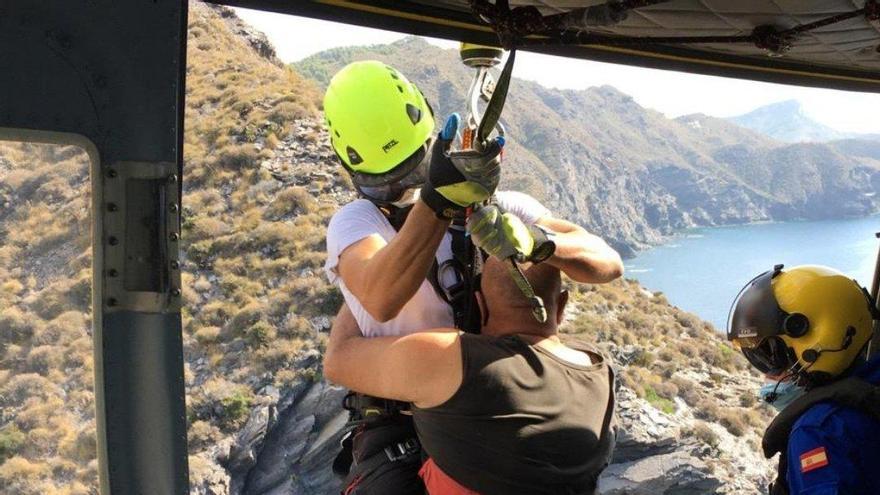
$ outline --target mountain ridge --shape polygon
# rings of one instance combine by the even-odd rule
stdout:
[[[856,133],[842,132],[819,122],[808,116],[799,100],[791,99],[762,106],[744,114],[727,118],[729,121],[763,134],[777,140],[790,143],[805,142],[826,142],[861,137]]]

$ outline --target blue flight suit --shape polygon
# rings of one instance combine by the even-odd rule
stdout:
[[[794,425],[789,438],[787,476],[790,495],[880,495],[880,421],[859,410],[826,402],[815,405],[802,415]],[[880,385],[880,357],[876,357],[854,370],[853,374],[875,385]]]

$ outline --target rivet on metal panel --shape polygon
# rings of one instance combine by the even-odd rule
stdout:
[[[107,210],[110,212],[114,212],[118,211],[118,206],[114,203],[108,203],[107,206]]]
[[[176,174],[171,174],[168,178],[168,182],[173,183],[177,182],[177,180],[178,178]]]
[[[108,239],[108,241],[109,245],[114,246],[118,244],[119,243],[118,239],[114,236],[110,236]]]
[[[177,233],[171,233],[169,236],[170,240],[173,241],[177,241],[179,237]]]
[[[171,204],[169,207],[169,208],[172,213],[176,213],[178,210],[178,205],[176,204]]]
[[[107,305],[111,307],[115,306],[117,305],[117,301],[116,299],[111,297],[107,299]]]
[[[108,169],[106,174],[108,178],[113,178],[117,177],[118,174],[116,170],[114,169]]]
[[[175,269],[179,269],[180,265],[178,261],[174,260],[170,263],[171,268],[177,270]]]
[[[107,275],[110,277],[117,277],[118,275],[118,271],[115,269],[112,268],[107,271]]]
[[[181,290],[178,288],[175,288],[171,290],[171,294],[176,297],[181,295]]]

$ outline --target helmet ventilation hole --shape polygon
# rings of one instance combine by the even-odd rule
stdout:
[[[398,85],[397,88],[401,94],[402,93],[404,92],[404,91],[402,86]]]
[[[334,132],[336,136],[337,137],[341,137],[339,132],[337,131],[339,130],[334,130]]]
[[[349,159],[351,165],[355,165],[359,164],[363,162],[363,160],[357,152],[350,146],[346,148],[346,152]]]
[[[413,124],[417,124],[421,118],[421,112],[418,108],[408,102],[406,105],[406,111],[408,116]]]

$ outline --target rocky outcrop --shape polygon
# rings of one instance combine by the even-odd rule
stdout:
[[[598,493],[602,495],[645,495],[748,494],[759,493],[769,480],[773,464],[761,458],[757,448],[757,435],[752,431],[737,437],[720,426],[703,423],[710,433],[694,436],[694,425],[699,421],[691,408],[679,400],[676,414],[666,414],[636,396],[632,390],[622,387],[617,393],[619,428],[618,439],[612,463],[601,475]],[[261,495],[266,494],[336,494],[341,481],[329,469],[337,452],[347,413],[340,407],[344,390],[321,381],[300,381],[273,404],[254,409],[246,425],[231,442],[220,444],[228,450],[217,449],[209,476],[202,476],[192,492],[199,494]],[[745,378],[739,387],[756,386],[755,379]],[[737,377],[725,376],[735,382]]]
[[[237,461],[231,475],[232,483],[230,493],[250,495],[304,493],[332,493],[339,487],[339,481],[330,468],[339,448],[342,430],[349,414],[340,407],[345,390],[320,382],[300,382],[282,398],[275,407],[279,411],[276,419],[256,409],[252,416],[258,418],[248,437],[256,441],[238,444],[230,454],[230,461]]]
[[[277,65],[281,67],[282,63],[277,57],[275,49],[264,33],[254,28],[240,19],[231,8],[220,5],[212,4],[204,4],[209,8],[213,9],[226,23],[232,33],[244,40],[248,43],[257,55]]]
[[[621,426],[612,464],[601,475],[598,493],[602,495],[650,495],[747,494],[759,493],[769,480],[772,464],[762,458],[756,446],[758,436],[752,431],[738,437],[720,426],[703,423],[695,417],[694,411],[683,401],[676,401],[677,410],[674,415],[661,412],[626,388],[622,388],[618,393],[618,415]],[[695,427],[698,423],[707,433],[695,435]],[[752,386],[757,386],[753,379],[744,378]]]

